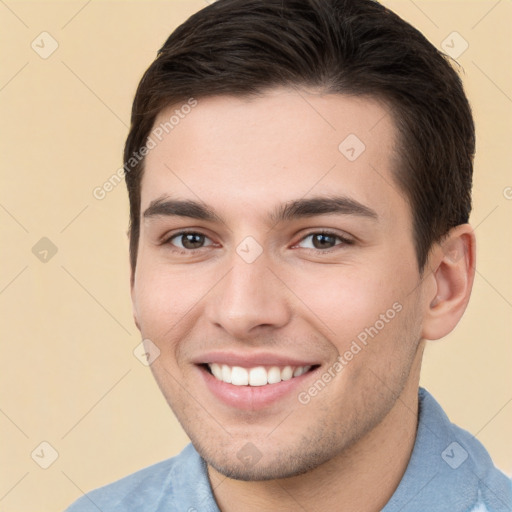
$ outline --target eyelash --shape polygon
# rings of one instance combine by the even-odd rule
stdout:
[[[321,254],[326,254],[330,253],[340,246],[351,245],[355,242],[349,239],[331,231],[325,230],[321,230],[319,231],[312,231],[301,238],[298,243],[302,242],[309,237],[316,235],[321,235],[336,238],[341,242],[333,247],[326,249],[305,248]],[[189,255],[206,248],[208,246],[195,249],[183,249],[174,246],[171,242],[174,239],[184,235],[201,235],[208,239],[209,239],[206,234],[196,231],[181,231],[172,235],[163,241],[162,245],[168,245],[172,248],[171,250],[177,253]]]

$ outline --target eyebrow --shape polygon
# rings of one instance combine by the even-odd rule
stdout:
[[[294,200],[281,205],[267,217],[273,223],[314,216],[332,214],[353,215],[377,221],[379,216],[373,209],[351,198],[343,196],[336,196],[326,197],[321,196],[311,198]],[[203,203],[192,200],[186,200],[172,199],[165,196],[151,202],[148,208],[144,212],[142,216],[146,219],[159,216],[178,216],[207,221],[226,223],[223,219],[209,207]]]

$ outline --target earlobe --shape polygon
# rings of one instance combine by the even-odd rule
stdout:
[[[439,339],[451,332],[460,320],[468,304],[474,279],[475,268],[476,244],[473,230],[469,224],[463,224],[452,229],[444,240],[433,249],[429,258],[431,271],[430,281],[434,281],[434,294],[430,297],[426,297],[428,305],[424,319],[422,337],[432,340]]]
[[[138,330],[141,331],[140,325],[138,321],[136,307],[135,308],[135,303],[132,295],[132,313],[134,321],[135,324]]]
[[[140,332],[141,330],[137,317],[135,294],[134,272],[133,271],[131,275],[130,286],[130,290],[132,305],[132,313],[135,325]]]
[[[138,330],[141,331],[141,329],[136,316],[135,313],[133,314],[134,322]]]

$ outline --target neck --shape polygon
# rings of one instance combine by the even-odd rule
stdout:
[[[382,510],[397,488],[404,474],[414,446],[418,416],[419,361],[415,362],[409,379],[401,394],[388,414],[377,426],[349,449],[318,467],[302,475],[277,480],[261,481],[240,481],[228,478],[209,466],[208,471],[212,487],[218,506],[222,512],[254,512],[263,510],[284,511],[300,509],[311,511],[340,510],[340,503],[344,512],[368,511],[375,512]]]

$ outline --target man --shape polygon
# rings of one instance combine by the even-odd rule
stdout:
[[[469,433],[452,424],[432,396],[418,385],[425,340],[440,339],[453,330],[467,306],[474,278],[475,238],[470,224],[472,166],[475,142],[472,115],[459,78],[443,56],[416,30],[381,5],[370,0],[220,0],[192,16],[171,35],[143,77],[136,94],[124,157],[130,204],[130,247],[133,312],[159,387],[192,442],[181,454],[91,493],[76,502],[68,511],[325,511],[512,511],[512,484],[494,465],[483,446]]]

